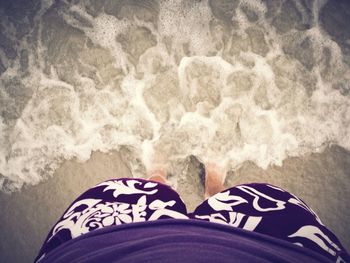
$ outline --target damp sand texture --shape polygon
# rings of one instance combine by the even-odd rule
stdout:
[[[169,165],[170,184],[182,194],[189,207],[194,208],[202,199],[202,186],[196,170],[199,162],[215,161],[229,170],[227,185],[256,181],[267,182],[281,186],[297,194],[314,208],[349,249],[350,173],[349,165],[350,135],[350,4],[347,0],[314,1],[247,0],[177,1],[96,0],[92,1],[4,1],[0,1],[0,170],[1,208],[7,212],[0,215],[1,227],[0,257],[5,257],[4,262],[28,262],[35,254],[50,227],[67,206],[80,192],[106,178],[125,176],[144,177],[145,171],[151,164],[154,153],[162,156]]]

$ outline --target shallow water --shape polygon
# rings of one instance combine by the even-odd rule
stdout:
[[[134,176],[143,176],[145,169],[162,156],[162,162],[170,163],[169,172],[173,174],[172,183],[176,188],[178,178],[182,177],[192,155],[203,161],[217,162],[233,171],[248,159],[264,169],[272,164],[280,165],[289,156],[300,156],[312,152],[322,152],[328,145],[337,144],[350,151],[350,28],[350,5],[348,1],[290,1],[224,0],[202,1],[115,1],[111,0],[89,1],[1,1],[0,17],[0,189],[7,192],[19,190],[25,185],[36,184],[54,173],[63,160],[76,157],[80,162],[89,159],[92,151],[109,151],[123,149]]]

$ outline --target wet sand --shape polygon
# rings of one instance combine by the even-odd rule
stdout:
[[[51,227],[75,197],[90,187],[106,179],[131,176],[130,170],[122,157],[122,153],[116,152],[107,154],[96,151],[86,163],[79,163],[73,160],[65,162],[56,172],[55,176],[38,185],[25,187],[21,192],[8,195],[0,192],[0,206],[2,210],[0,217],[0,262],[32,262],[43,241]],[[337,235],[348,250],[350,250],[350,201],[350,153],[339,146],[334,146],[319,154],[311,154],[302,158],[298,157],[285,159],[282,167],[273,166],[264,170],[249,162],[244,163],[241,168],[234,172],[229,173],[226,182],[227,187],[242,183],[257,182],[267,182],[283,188],[297,195],[310,205],[319,215],[323,222]],[[202,200],[203,186],[198,175],[198,162],[193,158],[188,168],[187,175],[178,181],[178,190],[191,212]]]

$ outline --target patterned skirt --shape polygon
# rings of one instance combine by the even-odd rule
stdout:
[[[39,261],[49,252],[65,242],[96,229],[116,225],[138,222],[166,219],[203,220],[215,223],[226,224],[234,227],[256,232],[278,238],[315,251],[331,259],[335,262],[344,262],[348,254],[337,238],[321,221],[314,211],[296,196],[278,187],[267,184],[243,184],[225,190],[207,199],[195,209],[193,213],[188,213],[185,205],[178,193],[169,186],[151,181],[131,178],[122,178],[103,182],[85,192],[73,202],[50,231],[35,261]]]

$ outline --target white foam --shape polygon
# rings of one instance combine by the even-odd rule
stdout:
[[[159,34],[163,37],[170,37],[175,47],[175,52],[182,48],[183,44],[189,44],[189,47],[192,53],[199,55],[204,55],[208,53],[208,51],[214,50],[213,42],[210,36],[209,23],[213,16],[208,5],[207,1],[197,1],[189,3],[186,7],[186,2],[171,0],[169,1],[161,1],[158,24],[158,28]]]
[[[47,48],[39,41],[37,49],[29,50],[31,68],[28,73],[20,82],[34,92],[16,123],[9,124],[0,116],[0,189],[12,192],[19,189],[25,184],[35,184],[52,174],[64,159],[76,158],[81,161],[89,160],[92,151],[106,152],[126,147],[129,151],[127,158],[134,176],[144,176],[145,168],[151,168],[156,154],[163,156],[164,161],[169,163],[173,186],[191,154],[203,161],[217,162],[228,169],[235,169],[249,159],[264,169],[272,164],[281,165],[285,158],[323,150],[328,145],[336,143],[350,150],[350,103],[347,96],[332,88],[335,83],[349,83],[349,66],[343,62],[341,49],[317,26],[301,33],[294,30],[283,36],[279,35],[265,18],[266,6],[259,1],[243,0],[239,5],[236,18],[240,28],[217,32],[213,29],[225,27],[212,15],[208,2],[160,1],[158,21],[154,24],[136,19],[120,19],[102,12],[94,17],[90,16],[79,3],[59,12],[70,26],[79,28],[94,45],[86,44],[83,52],[77,51],[76,61],[65,64],[67,53],[62,54],[57,66],[53,62],[46,73],[44,57]],[[138,27],[147,28],[157,43],[145,51],[136,63],[118,41],[118,36]],[[301,42],[306,36],[310,38],[316,62],[312,71],[307,71],[297,59],[283,52],[285,41]],[[257,25],[262,32],[269,49],[266,56],[253,53],[245,34],[241,34],[246,28]],[[20,70],[17,58],[1,77],[3,83],[16,77]],[[249,22],[241,10],[244,5],[257,12],[259,19],[256,24]],[[90,55],[90,48],[105,60],[107,65],[96,65],[85,57]],[[249,47],[235,55],[229,52],[230,45],[242,47],[241,41]],[[77,13],[92,25],[87,26],[71,17],[72,12]],[[237,32],[244,40],[230,39],[224,43],[222,36],[226,31],[228,39]],[[62,68],[71,73],[68,80],[59,79]],[[321,72],[325,69],[338,78],[324,79]],[[324,48],[328,48],[330,56],[329,65],[325,62]],[[36,26],[39,31],[47,25],[40,23],[40,12]],[[49,9],[53,1],[48,1],[44,10]]]

